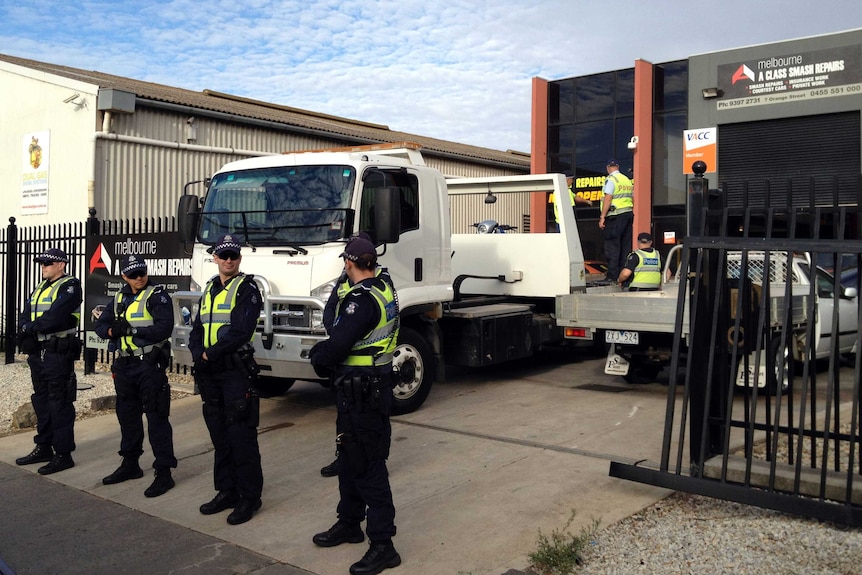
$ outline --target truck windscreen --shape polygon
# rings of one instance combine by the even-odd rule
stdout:
[[[350,208],[356,177],[354,167],[341,165],[314,165],[310,166],[284,166],[220,173],[212,180],[201,216],[200,239],[205,243],[213,243],[222,234],[233,234],[252,245],[267,246],[317,244],[342,238],[351,233],[353,213]]]

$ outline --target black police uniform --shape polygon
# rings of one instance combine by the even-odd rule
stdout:
[[[76,334],[70,333],[60,336],[48,335],[68,332],[78,326],[82,294],[81,284],[77,278],[65,275],[52,282],[42,281],[25,304],[19,322],[19,329],[26,337],[28,343],[22,346],[22,351],[27,352],[33,388],[31,399],[37,419],[37,431],[34,441],[37,447],[49,453],[67,455],[75,450],[74,432],[75,412],[74,404],[77,394],[77,382],[74,370],[74,363],[81,351],[81,343]],[[48,309],[37,318],[33,319],[30,299],[44,293],[58,282],[62,282],[55,298]],[[21,458],[22,464],[27,458]]]
[[[353,346],[374,328],[380,320],[380,309],[375,299],[367,290],[375,284],[382,290],[386,275],[365,279],[360,282],[366,289],[358,289],[348,294],[342,301],[328,339],[315,345],[311,352],[311,363],[320,374],[335,367],[334,380],[337,392],[337,433],[360,438],[366,456],[365,461],[357,461],[345,452],[346,448],[342,445],[339,455],[339,485],[340,499],[337,510],[339,521],[349,525],[357,525],[367,517],[366,532],[372,543],[388,543],[397,531],[394,522],[395,512],[386,464],[391,440],[391,428],[389,420],[392,400],[392,363],[374,367],[343,365]],[[339,383],[346,378],[363,378],[379,381],[379,389],[374,398],[374,407],[360,411],[351,391]]]
[[[259,505],[263,484],[263,478],[257,432],[259,409],[249,391],[256,374],[251,344],[262,306],[259,289],[250,275],[239,273],[223,285],[219,275],[212,277],[202,297],[215,297],[233,282],[242,282],[238,288],[235,304],[230,312],[230,324],[219,329],[217,342],[209,348],[204,348],[204,328],[199,313],[193,319],[188,348],[193,356],[195,381],[199,388],[203,404],[203,415],[215,450],[214,473],[214,487],[220,493],[234,494]],[[205,351],[208,359],[201,358]]]
[[[96,322],[94,329],[98,336],[110,340],[117,353],[112,369],[117,396],[116,401],[116,414],[121,428],[121,442],[119,455],[136,463],[143,452],[144,431],[142,417],[145,412],[147,419],[149,440],[155,460],[153,466],[156,471],[177,468],[177,460],[174,453],[171,425],[169,421],[170,391],[166,374],[170,356],[168,340],[173,328],[173,310],[170,297],[163,287],[149,281],[136,295],[129,285],[124,285],[115,297],[115,305],[106,307]],[[153,289],[149,294],[145,305],[153,319],[153,325],[132,328],[128,323],[127,309],[137,297],[142,297],[152,285]],[[130,334],[137,350],[123,349],[121,337]],[[119,334],[116,328],[112,339],[107,332],[111,327],[123,323],[128,333]]]

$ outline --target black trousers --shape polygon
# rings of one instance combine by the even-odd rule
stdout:
[[[391,384],[386,383],[385,393],[381,393],[379,405],[373,410],[360,411],[351,398],[346,397],[341,387],[337,391],[337,402],[338,412],[336,425],[338,433],[352,433],[360,442],[366,457],[364,468],[360,473],[351,468],[350,459],[343,453],[339,453],[339,489],[340,499],[337,510],[339,520],[357,524],[367,518],[366,532],[371,542],[383,542],[391,539],[396,534],[396,527],[394,523],[395,511],[386,463],[391,442],[391,427],[389,419],[392,401]]]
[[[619,215],[607,217],[605,221],[604,236],[604,250],[608,268],[608,279],[615,282],[625,264],[628,256],[632,250],[632,242],[633,212],[628,212]]]
[[[33,442],[40,445],[50,445],[57,453],[70,453],[75,450],[74,432],[75,412],[74,404],[77,388],[74,372],[74,359],[69,353],[60,353],[44,349],[28,356],[33,392],[31,399],[37,419],[37,432]]]
[[[203,402],[203,416],[214,447],[214,486],[217,491],[232,491],[247,499],[261,498],[263,483],[262,467],[256,428],[240,415],[237,405],[245,399],[249,384],[247,373],[241,368],[234,366],[217,369],[214,365],[208,373],[195,372],[195,381],[199,388]]]
[[[147,360],[136,356],[127,358],[121,357],[116,360],[113,367],[115,388],[117,393],[116,412],[121,432],[120,456],[138,459],[143,452],[144,429],[142,418],[146,413],[149,442],[154,456],[153,469],[177,468],[177,461],[174,453],[172,427],[169,421],[167,410],[158,410],[158,397],[167,382],[167,375]]]

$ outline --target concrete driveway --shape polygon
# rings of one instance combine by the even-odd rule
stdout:
[[[574,509],[577,513],[572,533],[599,517],[604,526],[630,515],[666,496],[670,491],[608,477],[609,461],[658,461],[667,389],[659,384],[633,387],[602,374],[603,359],[584,359],[584,354],[570,351],[483,371],[450,371],[447,383],[436,386],[422,410],[392,419],[393,437],[389,466],[397,511],[395,544],[403,559],[403,565],[386,573],[495,575],[528,566],[527,554],[535,550],[538,529],[547,534],[562,527]],[[259,433],[265,480],[262,508],[247,525],[229,526],[225,514],[202,516],[197,507],[212,497],[212,449],[200,412],[200,398],[190,397],[174,402],[171,411],[179,466],[174,475],[178,486],[156,500],[142,497],[151,477],[110,486],[101,485],[101,478],[116,468],[119,430],[113,413],[76,423],[76,468],[48,477],[35,476],[37,466],[18,468],[33,473],[33,486],[54,482],[94,496],[85,499],[94,503],[108,501],[190,531],[270,559],[271,568],[277,564],[297,568],[282,573],[342,574],[365,553],[365,544],[323,549],[312,544],[312,535],[329,527],[336,519],[337,479],[320,477],[319,468],[331,461],[334,451],[334,413],[330,391],[312,383],[298,382],[287,396],[263,400]],[[0,461],[9,464],[32,448],[32,432],[0,438]],[[88,526],[106,547],[130,545],[107,517],[105,523]],[[24,515],[25,504],[3,502],[4,523]],[[72,557],[63,572],[95,573]],[[208,572],[196,546],[196,571],[190,561],[183,573]],[[213,554],[206,559],[218,562],[219,547],[201,544]],[[4,544],[0,556],[12,565],[13,552]],[[236,566],[232,572],[264,572]],[[151,460],[148,444],[141,464]]]

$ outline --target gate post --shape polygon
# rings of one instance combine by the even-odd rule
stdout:
[[[5,334],[6,338],[5,345],[5,364],[14,363],[16,347],[17,323],[18,312],[17,307],[18,246],[16,218],[11,216],[7,227],[6,262],[5,278],[6,288],[6,299],[5,303],[6,317]]]
[[[95,364],[97,356],[97,349],[86,347],[86,332],[85,335],[84,344],[85,344],[83,356],[84,360],[84,375],[94,373],[95,369]],[[89,216],[86,222],[86,236],[97,236],[99,233],[99,221],[96,217],[96,209],[92,207],[89,210]],[[87,243],[85,239],[85,247]],[[85,257],[85,262],[87,261]],[[85,300],[86,302],[86,293]]]

